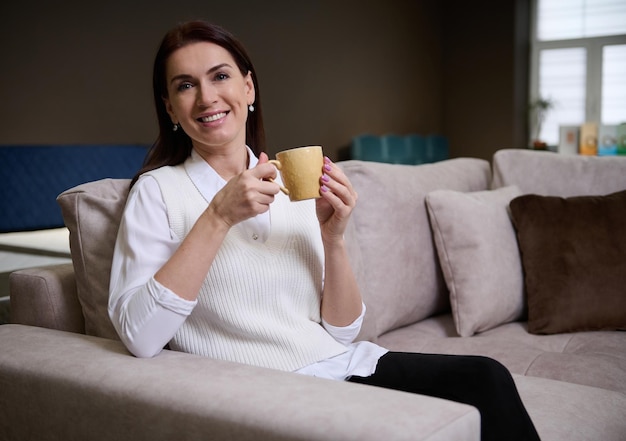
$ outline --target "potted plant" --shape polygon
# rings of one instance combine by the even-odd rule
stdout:
[[[531,126],[533,129],[532,147],[536,149],[546,149],[548,144],[540,139],[541,129],[548,112],[554,107],[554,102],[549,98],[539,97],[529,103],[529,114]]]

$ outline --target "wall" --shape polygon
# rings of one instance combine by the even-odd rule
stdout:
[[[441,8],[437,1],[388,0],[368,1],[247,1],[213,2],[205,0],[149,1],[108,0],[103,2],[65,1],[62,7],[37,0],[30,2],[2,2],[0,9],[0,45],[4,57],[0,71],[0,144],[55,143],[151,143],[156,135],[151,93],[151,64],[158,44],[165,31],[181,20],[203,18],[221,24],[240,37],[250,52],[260,78],[270,153],[296,145],[323,144],[331,157],[338,157],[340,147],[348,145],[352,136],[364,132],[376,133],[441,132],[444,127],[444,106],[442,76]]]
[[[527,144],[528,64],[529,56],[529,0],[489,1],[478,7],[473,3],[459,0],[448,0],[443,3],[442,17],[443,49],[443,132],[449,139],[451,156],[467,156],[490,159],[495,151],[505,148],[524,148]]]

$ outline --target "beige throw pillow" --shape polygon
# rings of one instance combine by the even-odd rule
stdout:
[[[389,331],[415,322],[435,314],[449,310],[449,297],[437,258],[424,200],[429,191],[443,188],[461,191],[475,191],[488,189],[490,169],[488,161],[472,158],[457,158],[436,163],[415,166],[356,161],[347,161],[340,164],[359,195],[359,200],[353,212],[346,237],[351,259],[367,310],[360,338],[372,340]]]
[[[515,232],[508,211],[509,202],[520,194],[518,187],[510,186],[496,190],[465,193],[451,190],[439,190],[429,193],[426,200],[436,247],[446,284],[450,292],[450,299],[455,325],[459,335],[466,337],[521,318],[524,313],[523,277],[520,257]]]
[[[106,338],[119,339],[108,315],[109,280],[113,253],[118,230],[129,189],[130,179],[104,179],[77,186],[62,193],[57,199],[62,211],[64,221],[70,232],[70,248],[76,279],[78,296],[85,319],[85,330],[87,334]]]

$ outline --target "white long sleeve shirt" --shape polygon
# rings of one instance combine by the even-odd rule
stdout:
[[[153,276],[162,265],[170,258],[182,240],[169,227],[167,209],[156,180],[150,176],[142,176],[131,190],[119,230],[112,265],[109,306],[109,313],[120,337],[132,353],[140,357],[155,356],[172,338],[191,313],[197,302],[183,299],[156,281]],[[361,327],[365,311],[365,305],[360,317],[347,327],[335,327],[322,320],[322,325],[330,335],[347,347],[347,351],[337,356],[303,367],[295,372],[326,378],[342,380],[351,376],[368,376],[374,372],[378,360],[387,350],[369,342],[353,342]],[[189,176],[206,200],[210,201],[226,182],[193,150],[184,165]],[[271,230],[270,216],[267,212],[242,222],[241,226],[249,237],[264,241],[268,238]],[[258,160],[249,149],[249,168],[255,167]]]

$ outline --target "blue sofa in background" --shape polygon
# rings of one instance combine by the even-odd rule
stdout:
[[[5,145],[0,147],[0,175],[2,182],[0,189],[0,233],[55,228],[64,226],[60,209],[56,202],[56,197],[62,192],[79,184],[105,178],[132,178],[141,167],[148,150],[147,145]]]

